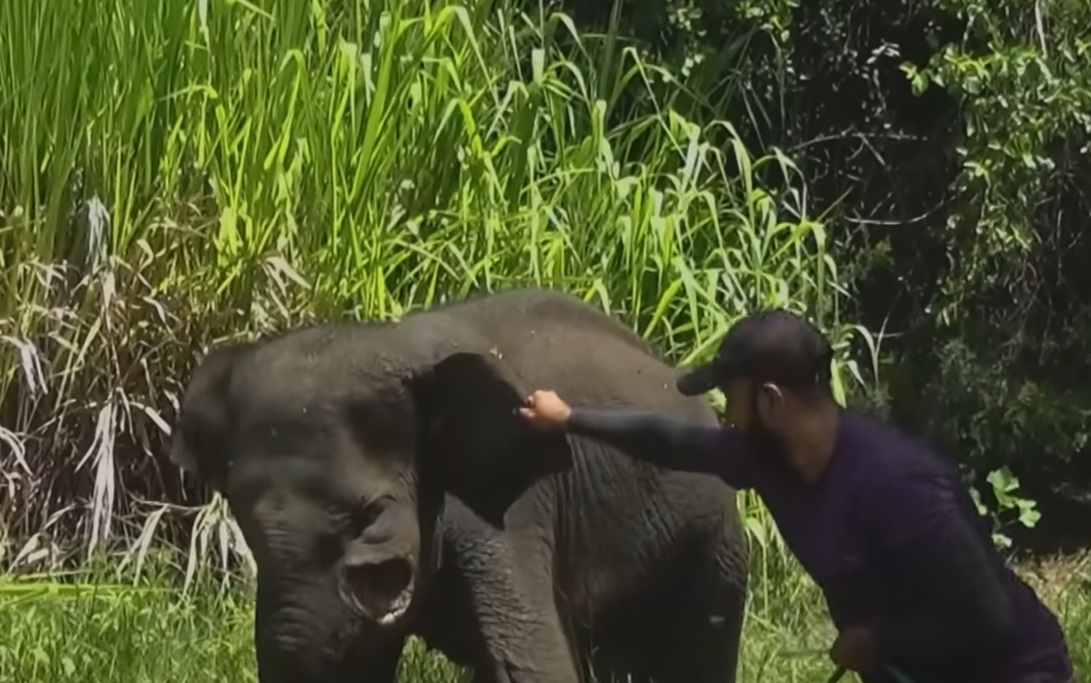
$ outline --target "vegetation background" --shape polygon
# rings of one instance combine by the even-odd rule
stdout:
[[[732,320],[754,305],[788,305],[813,315],[838,343],[838,391],[934,439],[958,460],[1004,546],[1065,623],[1081,676],[1091,677],[1091,370],[1091,232],[1085,229],[1091,210],[1091,5],[1085,0],[733,0],[568,0],[563,6],[510,0],[195,0],[188,2],[54,0],[48,3],[0,3],[0,563],[0,676],[20,683],[254,680],[249,637],[249,557],[223,506],[168,465],[165,448],[180,388],[206,345],[321,319],[390,318],[468,293],[528,285],[554,286],[584,296],[652,339],[673,363],[699,359]],[[755,552],[742,681],[825,681],[831,630],[818,594],[787,553],[758,500],[742,499]],[[448,680],[458,673],[418,646],[404,660],[403,680]]]

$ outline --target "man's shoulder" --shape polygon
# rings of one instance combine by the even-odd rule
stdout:
[[[888,422],[868,417],[852,417],[846,422],[845,430],[856,449],[853,460],[859,469],[852,476],[853,513],[865,535],[875,534],[884,548],[897,548],[929,535],[958,517],[977,525],[980,521],[973,512],[971,499],[964,489],[959,472],[954,462],[929,445],[926,440]]]
[[[874,481],[878,478],[911,476],[949,478],[956,473],[954,465],[924,439],[887,420],[859,413],[846,411],[842,418],[844,422],[843,429],[849,447],[853,450],[858,467],[868,480]]]

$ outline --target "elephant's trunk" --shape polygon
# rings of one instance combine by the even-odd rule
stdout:
[[[341,602],[328,586],[311,586],[307,589],[278,594],[279,600],[269,600],[259,581],[258,600],[255,616],[255,641],[259,683],[350,683],[361,681],[372,683],[394,683],[397,665],[405,636],[403,631],[386,629],[360,618]]]
[[[327,587],[301,582],[289,589],[280,582],[265,581],[259,576],[254,625],[254,637],[260,683],[316,683],[328,677],[330,665],[342,658],[337,646],[351,626],[349,618],[332,585]]]
[[[324,566],[313,557],[314,537],[303,531],[312,510],[296,501],[283,499],[275,502],[263,501],[258,507],[260,521],[253,545],[258,568],[254,626],[254,639],[260,683],[310,683],[324,679],[330,662],[339,660],[337,649],[354,628],[352,614],[339,598],[337,587],[337,571],[335,566]]]
[[[371,503],[358,528],[334,547],[329,536],[322,537],[310,532],[319,527],[313,509],[297,500],[265,502],[258,506],[261,522],[258,558],[258,588],[254,635],[261,683],[304,683],[336,681],[355,656],[368,656],[362,651],[398,635],[415,591],[421,538],[413,504],[382,499]]]

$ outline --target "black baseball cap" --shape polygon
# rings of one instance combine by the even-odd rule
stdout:
[[[728,379],[745,377],[762,382],[770,382],[786,388],[802,388],[828,382],[833,351],[828,339],[816,326],[797,315],[782,309],[773,309],[750,314],[737,321],[722,338],[715,356],[712,360],[685,373],[676,382],[677,391],[687,396],[701,395],[721,386]]]

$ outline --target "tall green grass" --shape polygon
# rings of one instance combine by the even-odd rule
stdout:
[[[196,523],[192,561],[223,561],[239,541],[218,507],[182,491],[179,473],[165,462],[164,447],[180,389],[200,348],[220,338],[268,331],[318,318],[391,318],[469,292],[539,284],[575,292],[631,324],[678,363],[702,357],[729,322],[751,306],[774,304],[811,309],[843,348],[853,330],[837,316],[838,273],[795,166],[775,150],[761,156],[743,146],[728,120],[686,121],[669,107],[684,87],[616,35],[583,37],[564,14],[525,14],[511,1],[370,0],[149,3],[142,0],[65,0],[53,3],[0,3],[0,416],[5,494],[0,498],[6,567],[27,569],[55,562],[75,547],[74,562],[120,544],[140,554],[160,540],[182,542]],[[743,499],[753,532],[765,546],[776,539],[753,500]]]
[[[49,3],[0,2],[0,567],[27,575],[0,588],[0,669],[18,682],[252,680],[248,598],[226,568],[246,553],[220,501],[184,488],[164,449],[177,397],[198,352],[216,340],[278,329],[319,318],[390,318],[472,292],[535,284],[573,291],[626,321],[678,363],[702,358],[730,321],[752,306],[774,304],[810,309],[839,344],[838,391],[855,371],[846,343],[858,331],[838,317],[839,275],[799,173],[783,154],[745,149],[727,120],[688,121],[670,107],[685,86],[616,35],[582,36],[563,14],[525,14],[509,0],[455,2],[414,0],[196,0],[189,2],[56,0]],[[740,501],[757,551],[743,668],[744,682],[821,680],[829,671],[823,658],[803,651],[828,645],[829,628],[813,586],[786,555],[760,504],[745,496]],[[1065,589],[1057,598],[1081,642],[1091,642],[1086,592]],[[411,679],[448,680],[452,672],[416,649],[406,667]],[[98,562],[106,553],[110,573],[63,579],[29,572]],[[164,571],[164,547],[183,547],[180,565]]]

